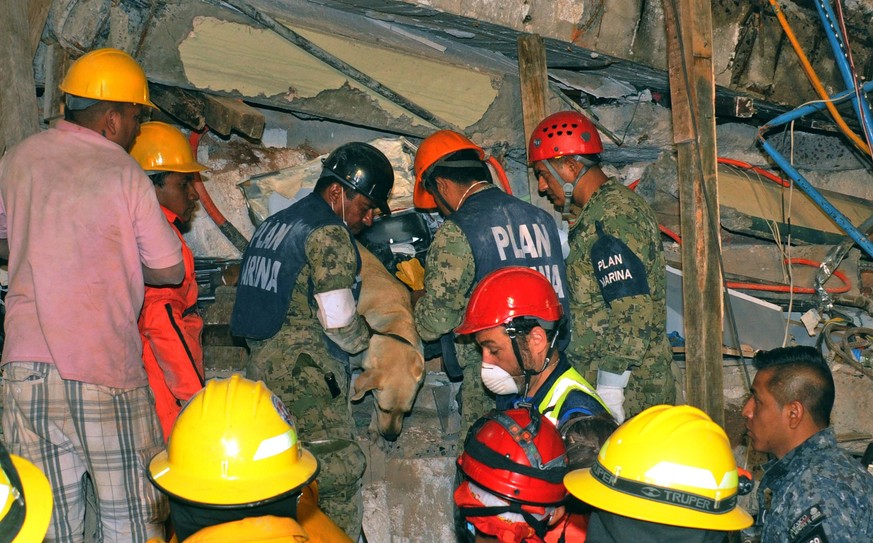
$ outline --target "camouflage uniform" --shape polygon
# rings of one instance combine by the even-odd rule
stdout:
[[[588,381],[595,384],[598,369],[617,374],[632,370],[625,392],[624,410],[628,418],[653,405],[675,402],[674,378],[671,370],[672,352],[666,336],[665,259],[655,216],[645,201],[614,179],[610,179],[597,190],[583,208],[576,223],[571,227],[569,237],[570,253],[567,262],[567,271],[573,331],[567,357]],[[594,246],[602,236],[597,230],[598,224],[604,233],[622,242],[641,262],[647,284],[647,293],[616,297],[608,305],[604,300],[591,255]]]
[[[565,285],[567,281],[556,223],[543,210],[504,193],[492,185],[470,194],[461,208],[450,216],[437,232],[428,253],[425,277],[426,294],[415,306],[415,321],[421,338],[431,341],[454,329],[462,321],[469,297],[475,284],[491,271],[509,266],[525,266],[536,270],[548,278],[567,312],[569,308]],[[458,362],[463,371],[460,399],[463,426],[461,436],[479,418],[493,408],[494,401],[481,382],[481,356],[472,336],[454,338]]]
[[[475,262],[471,247],[461,229],[450,221],[446,221],[436,233],[428,251],[425,269],[425,284],[427,294],[418,301],[414,309],[416,328],[424,341],[434,341],[447,332],[452,330],[461,323],[475,278]],[[461,439],[476,420],[494,408],[494,399],[485,389],[480,377],[481,356],[473,338],[469,336],[456,336],[455,341],[458,362],[464,374],[460,389],[462,413]]]
[[[320,463],[319,483],[320,503],[325,513],[356,541],[360,532],[363,510],[361,481],[366,465],[365,456],[355,438],[355,428],[348,399],[349,391],[349,370],[346,363],[329,354],[324,338],[325,334],[347,352],[358,352],[368,347],[369,331],[364,320],[359,315],[349,326],[324,331],[318,319],[314,294],[352,287],[356,281],[356,253],[349,233],[344,227],[331,225],[312,230],[305,244],[306,263],[301,270],[292,291],[290,305],[279,333],[265,340],[248,340],[251,350],[246,377],[262,380],[281,399],[296,418],[300,439],[310,444]],[[334,383],[327,383],[331,374]]]
[[[565,309],[569,313],[565,268],[562,256],[557,226],[551,216],[539,208],[505,193],[490,184],[481,189],[469,195],[460,209],[450,215],[437,232],[429,250],[426,264],[425,283],[426,294],[415,306],[415,323],[421,337],[427,341],[432,341],[453,330],[462,321],[469,297],[475,284],[491,271],[509,266],[525,266],[536,270],[548,278]],[[480,380],[481,358],[473,337],[461,337],[454,340],[458,362],[463,372],[460,396],[463,436],[476,420],[493,408],[494,401]]]
[[[873,477],[849,454],[838,449],[833,429],[826,428],[811,437],[780,459],[768,463],[757,492],[759,506],[758,525],[763,525],[761,543],[843,543],[873,541]]]

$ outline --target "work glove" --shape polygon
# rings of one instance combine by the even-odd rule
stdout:
[[[625,419],[625,414],[623,405],[625,397],[624,391],[630,376],[629,370],[620,375],[598,369],[596,392],[619,424],[623,423]]]
[[[412,258],[402,262],[397,265],[396,277],[408,286],[414,291],[418,291],[424,289],[424,275],[425,271],[417,258]]]

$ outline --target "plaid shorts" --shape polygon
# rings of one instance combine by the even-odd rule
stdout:
[[[45,473],[53,489],[54,509],[45,542],[84,542],[85,482],[88,476],[97,498],[98,540],[109,542],[141,542],[163,535],[163,522],[168,514],[167,501],[148,480],[146,470],[151,457],[163,448],[163,440],[149,388],[121,389],[62,379],[54,364],[33,362],[12,362],[2,367],[3,401],[2,424],[5,442],[11,452],[30,460]]]

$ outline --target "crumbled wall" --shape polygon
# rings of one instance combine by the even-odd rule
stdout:
[[[639,0],[403,0],[409,3],[426,5],[439,10],[487,21],[515,29],[573,43],[581,47],[666,70],[667,56],[663,2]],[[816,97],[785,34],[767,3],[730,0],[714,0],[712,4],[713,60],[716,84],[752,93],[774,102],[795,105]],[[784,1],[780,4],[798,41],[830,94],[845,89],[836,70],[831,49],[825,40],[821,24],[813,7],[806,3]],[[871,51],[869,33],[871,5],[857,1],[845,3],[855,66],[869,78]]]

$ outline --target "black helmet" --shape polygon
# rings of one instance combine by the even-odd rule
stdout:
[[[323,162],[322,178],[327,177],[335,178],[345,186],[354,190],[370,198],[380,209],[385,215],[390,214],[387,201],[394,184],[394,171],[387,157],[375,147],[366,143],[358,142],[353,142],[342,145],[333,151]]]

